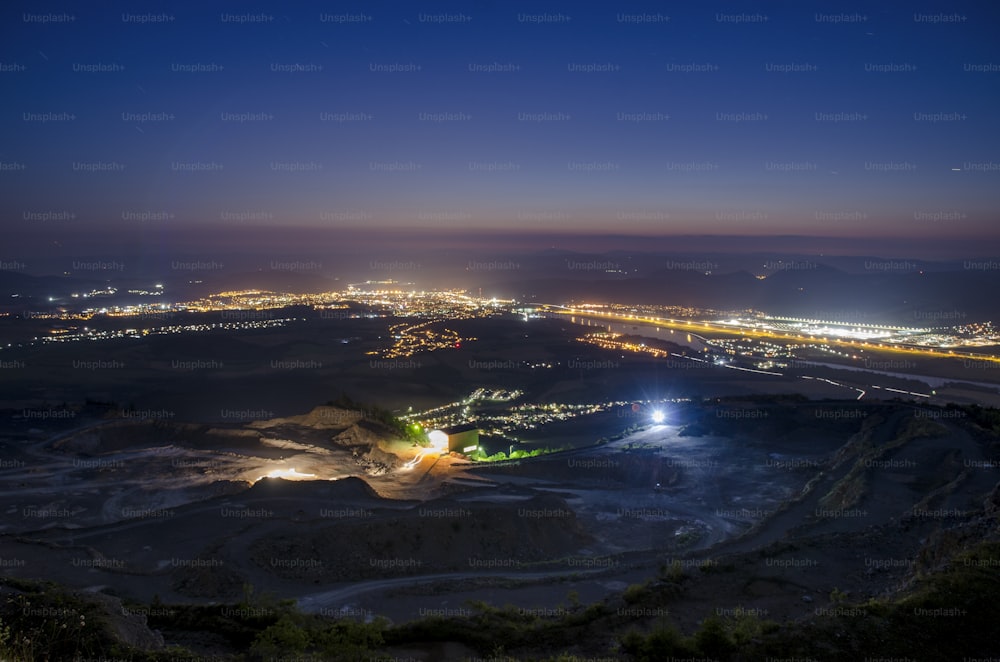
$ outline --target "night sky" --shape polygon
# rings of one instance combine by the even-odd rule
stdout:
[[[238,3],[30,3],[8,3],[0,12],[0,212],[9,238],[3,258],[29,252],[27,238],[146,236],[169,240],[207,236],[254,226],[275,226],[286,237],[382,230],[389,237],[418,232],[668,236],[679,235],[785,235],[936,242],[955,238],[978,241],[994,238],[1000,192],[1000,7],[991,3],[521,3],[295,3],[295,7]]]

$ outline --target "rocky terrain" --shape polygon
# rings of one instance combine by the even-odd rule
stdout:
[[[44,605],[67,590],[53,627],[67,614],[99,614],[109,641],[150,652],[178,643],[201,655],[244,652],[271,627],[304,632],[305,650],[318,650],[326,627],[361,638],[385,654],[435,660],[444,647],[457,655],[486,656],[498,645],[519,660],[565,654],[661,660],[649,650],[741,660],[739,650],[840,660],[870,650],[899,656],[933,649],[921,633],[980,626],[988,614],[979,595],[1000,563],[1000,423],[992,409],[920,407],[910,403],[804,402],[745,399],[692,404],[677,413],[677,425],[647,427],[615,442],[527,460],[478,467],[454,457],[426,457],[409,470],[405,464],[420,452],[361,417],[328,406],[300,416],[229,427],[156,422],[100,421],[51,436],[4,440],[24,465],[0,472],[0,494],[9,517],[0,540],[7,605],[33,599]],[[973,636],[956,654],[984,654],[990,646]],[[40,596],[37,581],[53,581],[66,588]],[[292,467],[303,480],[262,477]]]

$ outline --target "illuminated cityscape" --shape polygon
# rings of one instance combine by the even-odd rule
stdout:
[[[1000,592],[1000,133],[997,129],[1000,6],[995,3],[651,3],[253,3],[42,3],[12,0],[1,9],[0,89],[0,512],[0,662],[903,662],[1000,661],[995,598]]]

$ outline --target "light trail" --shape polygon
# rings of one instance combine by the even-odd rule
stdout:
[[[871,388],[875,388],[888,391],[911,395],[920,397],[929,398],[931,397],[931,394],[927,394],[915,392],[887,387],[882,387],[874,385]]]
[[[721,367],[738,370],[755,373],[770,375],[781,376],[785,375],[782,373],[746,368],[730,365],[723,364]]]
[[[850,386],[825,378],[804,375],[800,375],[800,378],[821,381],[839,387],[851,389],[860,392],[856,399],[858,400],[862,399],[866,393],[865,390],[855,387]],[[880,388],[876,386],[875,388]]]
[[[430,456],[431,451],[426,450],[422,450],[411,460],[405,463],[402,467],[403,470],[411,470],[418,466],[426,457]]]

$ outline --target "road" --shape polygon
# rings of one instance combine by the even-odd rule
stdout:
[[[407,576],[358,582],[339,588],[320,592],[301,597],[297,601],[298,608],[307,613],[317,613],[327,610],[336,610],[361,594],[377,591],[443,581],[455,582],[465,580],[499,579],[508,580],[541,580],[564,577],[570,577],[608,572],[608,568],[597,568],[533,572],[488,572],[478,571],[443,573],[413,576]]]
[[[813,341],[860,351],[882,352],[934,358],[973,359],[993,362],[1000,365],[1000,357],[974,352],[941,349],[910,345],[900,345],[875,342],[831,338],[766,330],[748,326],[741,326],[704,321],[678,320],[645,316],[619,314],[576,309],[554,304],[538,304],[539,310],[549,313],[609,320],[624,323],[653,325],[681,330],[688,332],[709,332],[748,337],[788,341]]]

